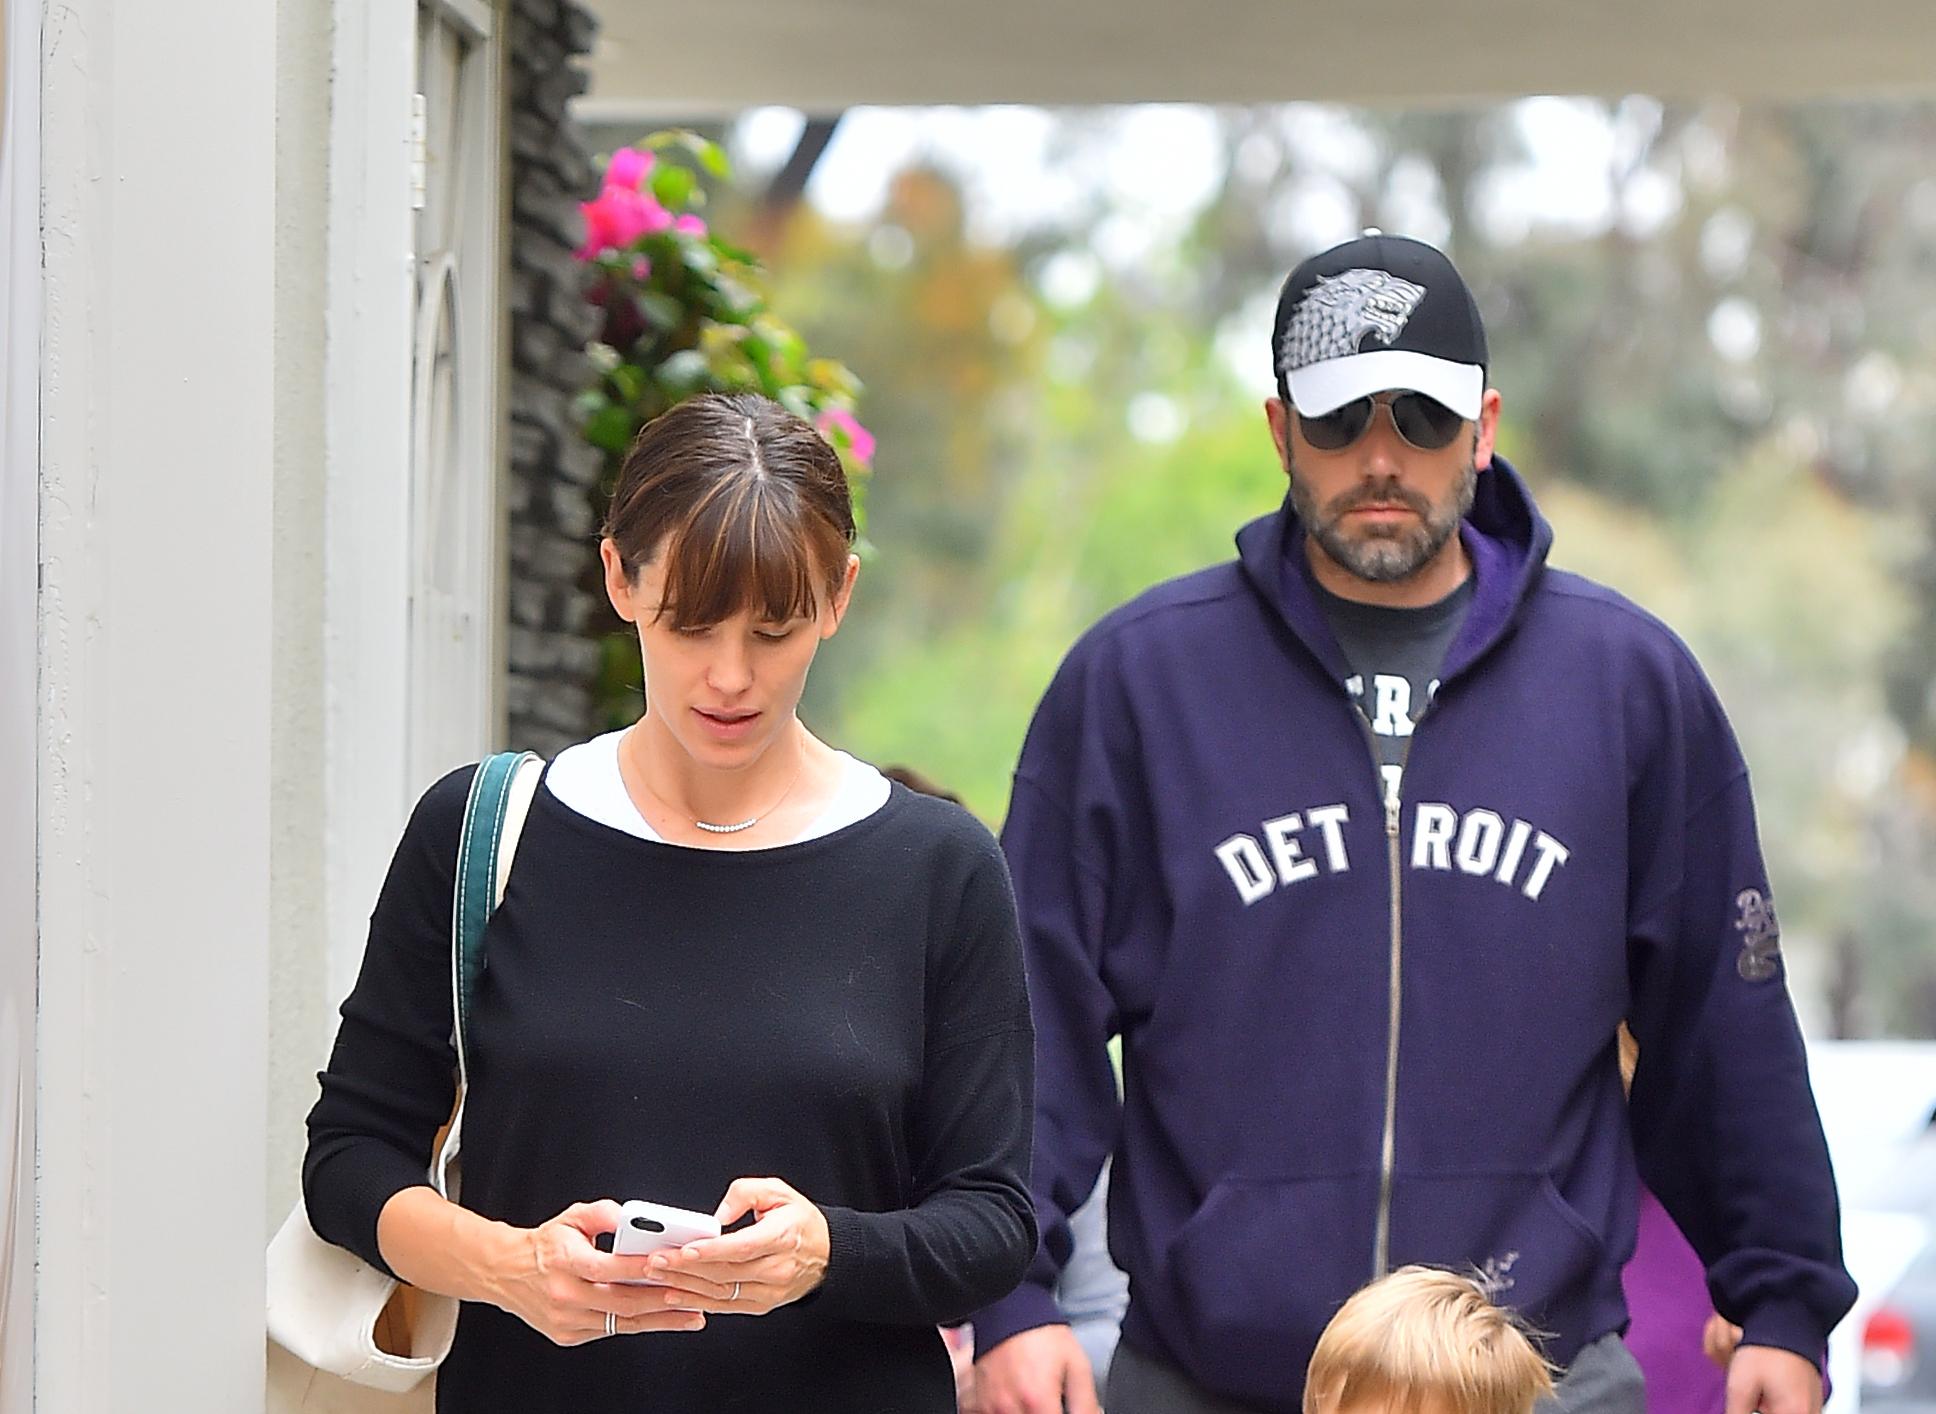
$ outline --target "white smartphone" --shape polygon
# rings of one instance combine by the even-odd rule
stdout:
[[[638,1200],[622,1203],[620,1224],[614,1234],[612,1250],[615,1255],[641,1255],[720,1235],[721,1227],[716,1218],[709,1214]],[[654,1285],[650,1281],[636,1280],[623,1284]]]

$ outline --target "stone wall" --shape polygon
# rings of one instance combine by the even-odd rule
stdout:
[[[510,246],[509,526],[508,669],[509,745],[550,755],[593,731],[592,685],[598,661],[598,643],[586,632],[598,603],[580,585],[596,551],[590,491],[601,472],[601,456],[577,435],[571,402],[589,379],[581,349],[596,330],[596,312],[583,300],[584,270],[571,253],[583,237],[578,203],[594,194],[598,177],[583,135],[567,115],[567,102],[586,87],[578,59],[590,51],[596,21],[573,0],[514,0],[509,8],[507,93],[512,191]]]

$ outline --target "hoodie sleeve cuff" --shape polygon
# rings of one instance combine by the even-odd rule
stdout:
[[[1031,1281],[1024,1281],[1013,1293],[974,1315],[975,1349],[978,1356],[1012,1336],[1034,1328],[1055,1324],[1067,1324],[1068,1319],[1059,1306],[1051,1290]]]
[[[1742,1323],[1742,1344],[1780,1349],[1796,1354],[1820,1367],[1828,1337],[1817,1317],[1805,1304],[1798,1301],[1771,1301],[1758,1306]]]

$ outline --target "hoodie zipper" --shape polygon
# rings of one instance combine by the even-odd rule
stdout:
[[[1402,983],[1401,812],[1403,772],[1409,761],[1410,738],[1400,762],[1400,789],[1388,796],[1377,740],[1371,722],[1355,701],[1350,706],[1363,728],[1370,751],[1378,793],[1382,804],[1387,845],[1389,918],[1388,1023],[1385,1097],[1381,1140],[1379,1191],[1374,1230],[1371,1280],[1383,1278],[1388,1268],[1390,1215],[1395,1162],[1395,1132]]]
[[[1399,763],[1400,788],[1386,799],[1383,765],[1372,723],[1356,702],[1350,705],[1361,724],[1370,750],[1376,784],[1383,809],[1387,846],[1389,915],[1388,1027],[1385,1100],[1381,1139],[1379,1195],[1374,1228],[1371,1280],[1377,1280],[1388,1273],[1390,1225],[1395,1168],[1395,1131],[1401,1015],[1403,945],[1401,816],[1404,780],[1417,730],[1436,703],[1433,697],[1414,722]]]

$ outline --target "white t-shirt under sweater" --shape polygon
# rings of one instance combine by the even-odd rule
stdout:
[[[623,782],[618,755],[623,728],[564,749],[552,763],[543,781],[558,801],[587,818],[642,839],[666,844],[661,835],[642,817]],[[841,774],[833,796],[824,810],[799,834],[785,843],[797,844],[831,834],[872,815],[886,804],[892,784],[875,767],[844,752],[837,751]]]

